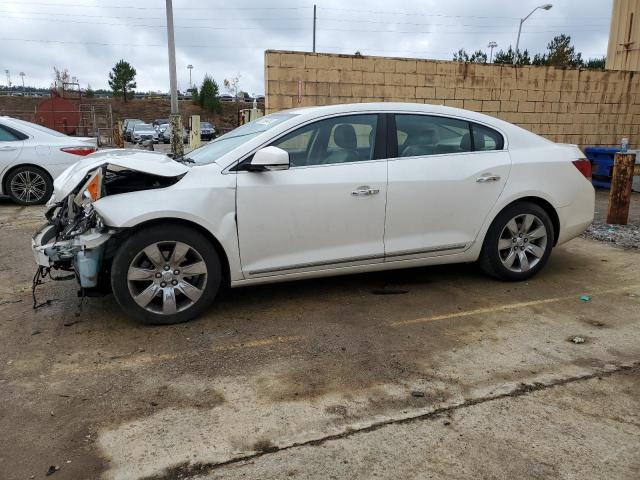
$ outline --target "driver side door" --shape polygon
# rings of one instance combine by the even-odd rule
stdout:
[[[362,114],[328,118],[304,125],[269,144],[289,152],[290,167],[285,170],[255,172],[237,171],[237,217],[241,262],[245,278],[299,273],[383,262],[384,253],[383,246],[387,177],[384,118],[376,114]]]

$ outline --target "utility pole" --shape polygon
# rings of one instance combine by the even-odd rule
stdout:
[[[167,33],[168,41],[169,70],[170,80],[171,110],[171,148],[174,158],[184,155],[183,135],[178,106],[177,81],[175,51],[174,30],[173,17],[172,0],[166,0]]]
[[[192,64],[188,64],[187,67],[189,71],[189,88],[192,89],[193,89],[192,78],[192,72],[193,66]]]
[[[317,52],[316,51],[316,22],[317,18],[316,11],[316,6],[314,3],[313,8],[313,53]]]
[[[22,78],[22,96],[25,96],[25,85],[24,81],[25,73],[21,71],[19,74]]]
[[[492,63],[492,56],[494,48],[498,46],[497,42],[493,41],[489,42],[488,46],[490,49],[490,56],[489,63]]]
[[[10,74],[10,70],[6,69],[5,72],[7,80],[7,84],[10,89],[11,86],[11,81]]]

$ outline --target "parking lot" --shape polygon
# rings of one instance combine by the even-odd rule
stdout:
[[[3,254],[0,260],[0,426],[0,477],[10,479],[44,478],[48,470],[57,479],[220,478],[638,478],[640,474],[640,282],[640,252],[581,237],[555,250],[547,269],[526,283],[508,284],[488,279],[472,265],[434,267],[237,289],[226,293],[200,320],[175,326],[144,327],[125,317],[111,296],[85,299],[80,308],[73,281],[47,283],[36,293],[45,306],[32,310],[31,282],[35,269],[29,245],[30,234],[43,222],[42,207],[18,207],[0,200]],[[599,192],[600,211],[607,193]],[[637,193],[631,211],[637,213]]]

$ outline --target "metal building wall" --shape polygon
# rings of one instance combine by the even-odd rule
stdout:
[[[606,69],[615,70],[640,71],[640,0],[614,0],[613,3],[606,64]]]

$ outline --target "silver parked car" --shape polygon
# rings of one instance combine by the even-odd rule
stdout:
[[[136,124],[133,129],[132,136],[132,142],[136,143],[140,143],[146,140],[151,140],[155,143],[158,143],[158,134],[156,130],[153,125],[149,124]]]

